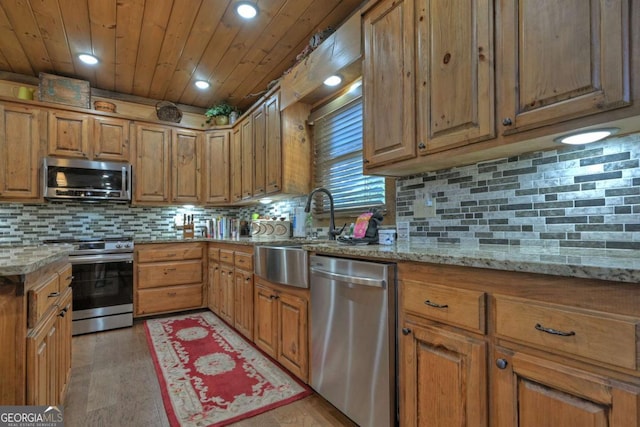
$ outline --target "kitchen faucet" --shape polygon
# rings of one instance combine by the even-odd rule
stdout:
[[[340,229],[335,229],[334,204],[333,197],[329,190],[322,187],[320,187],[315,189],[309,194],[304,211],[308,214],[310,211],[311,203],[314,195],[318,192],[324,192],[328,196],[330,204],[330,213],[329,232],[328,232],[330,240],[336,240],[336,236],[340,235],[343,231],[346,226],[346,224]]]

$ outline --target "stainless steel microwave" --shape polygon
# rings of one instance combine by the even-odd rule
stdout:
[[[108,200],[126,202],[131,200],[131,165],[127,163],[94,161],[75,159],[67,159],[47,157],[43,159],[43,173],[44,195],[45,199],[71,199],[83,201],[89,201]]]

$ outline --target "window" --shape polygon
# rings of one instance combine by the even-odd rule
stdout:
[[[369,208],[382,206],[385,202],[385,179],[381,177],[363,175],[362,119],[363,111],[361,88],[360,87],[321,107],[312,113],[315,157],[315,186],[327,188],[333,194],[335,211],[346,213],[350,211],[359,213]],[[322,201],[322,206],[317,202],[315,212],[320,213],[329,211],[328,197],[316,198],[316,202]]]

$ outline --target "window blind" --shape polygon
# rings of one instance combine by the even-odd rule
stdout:
[[[357,97],[341,107],[314,121],[315,177],[315,186],[327,188],[333,194],[335,211],[362,211],[374,207],[379,207],[385,203],[385,181],[383,177],[369,176],[363,176],[363,150],[362,146],[363,124],[363,112],[362,97]],[[329,212],[329,201],[327,197],[317,197],[314,212],[319,213]]]

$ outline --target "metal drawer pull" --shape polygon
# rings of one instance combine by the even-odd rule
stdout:
[[[68,276],[67,276],[66,280],[69,281],[73,280],[74,278],[74,276],[72,275]]]
[[[426,300],[425,299],[424,304],[429,306],[435,308],[441,309],[448,308],[448,305],[441,305],[430,301],[430,300]]]
[[[406,336],[407,335],[408,335],[412,332],[411,329],[407,328],[402,328],[402,334]]]
[[[53,292],[48,295],[48,298],[58,297],[61,294],[58,292]]]
[[[543,327],[543,326],[539,323],[535,325],[535,329],[540,331],[554,335],[563,336],[572,336],[577,334],[573,331],[566,332],[550,328]]]

